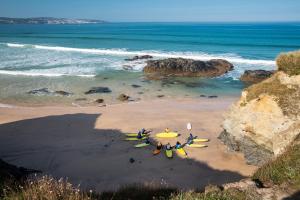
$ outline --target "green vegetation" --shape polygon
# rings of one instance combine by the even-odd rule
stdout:
[[[223,191],[216,191],[207,193],[187,192],[177,194],[170,197],[170,200],[258,200],[259,198],[255,193],[253,196],[252,192],[250,196],[250,191],[248,192],[244,192],[234,188],[230,188],[230,189]]]
[[[135,199],[156,200],[154,199],[164,200],[196,200],[194,199],[203,200],[248,200],[257,199],[257,196],[248,194],[247,192],[243,192],[237,189],[232,188],[225,191],[213,191],[208,193],[191,191],[189,192],[179,192],[174,189],[164,188],[160,188],[149,186],[141,186],[135,185],[122,188],[115,192],[106,192],[99,194],[97,194],[91,191],[87,192],[80,191],[79,187],[75,187],[67,181],[62,179],[58,180],[58,181],[48,176],[44,176],[33,181],[29,181],[24,185],[12,190],[5,189],[3,200],[37,200],[41,199],[50,200],[94,200],[92,199],[111,200]]]
[[[246,89],[247,93],[248,92],[246,101],[248,102],[254,99],[259,99],[260,94],[266,94],[272,96],[274,96],[282,110],[285,115],[290,116],[296,116],[300,114],[300,107],[297,102],[300,102],[300,88],[295,86],[296,87],[290,88],[286,86],[288,85],[281,84],[280,80],[278,78],[276,73],[272,78],[268,79],[268,81],[262,82],[258,84],[253,85]]]
[[[266,183],[270,183],[278,185],[287,185],[295,189],[299,189],[300,187],[300,143],[298,142],[297,142],[292,146],[284,153],[277,158],[273,161],[266,164],[257,170],[256,172],[253,176],[254,179],[258,179]]]
[[[73,185],[66,181],[62,179],[58,180],[59,181],[47,176],[43,176],[45,177],[35,179],[34,181],[28,181],[24,184],[17,186],[12,189],[7,187],[4,191],[4,195],[3,200],[29,200],[34,199],[38,200],[41,199],[54,200],[59,199],[82,200],[86,200],[91,199],[92,194],[88,194],[81,192],[79,188],[74,187]]]
[[[279,71],[283,71],[287,74],[292,76],[293,75],[299,75],[300,73],[300,51],[293,51],[295,52],[290,52],[281,54],[278,56],[276,60],[278,68]]]

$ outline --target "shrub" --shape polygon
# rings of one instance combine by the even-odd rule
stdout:
[[[4,200],[16,200],[20,199],[25,200],[37,200],[41,199],[50,200],[58,200],[56,199],[65,200],[90,200],[92,196],[92,192],[88,194],[80,191],[79,187],[74,187],[72,184],[65,180],[61,179],[57,181],[51,177],[47,176],[42,176],[44,177],[34,179],[32,180],[28,180],[26,184],[18,186],[18,189],[13,188],[12,190],[7,189],[4,194]]]
[[[274,160],[266,164],[257,170],[253,176],[253,179],[258,179],[262,181],[263,182],[277,184],[275,185],[287,184],[291,186],[293,188],[300,188],[300,144],[296,144],[287,149],[286,152],[281,155]]]
[[[278,68],[279,71],[283,71],[287,74],[292,76],[293,75],[299,75],[300,73],[300,51],[295,51],[293,52],[283,53],[278,56],[276,60]]]

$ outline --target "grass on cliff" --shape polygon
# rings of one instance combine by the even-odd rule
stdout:
[[[35,179],[17,187],[18,188],[10,189],[6,186],[3,197],[2,195],[3,200],[41,200],[39,199],[48,200],[97,200],[95,199],[108,200],[138,199],[153,200],[157,199],[162,200],[192,200],[196,199],[201,200],[252,200],[256,199],[254,196],[242,191],[233,188],[223,191],[222,190],[207,192],[209,193],[191,191],[189,192],[180,192],[174,189],[153,187],[149,186],[139,186],[135,185],[122,188],[115,192],[111,192],[95,193],[92,191],[85,192],[80,190],[79,187],[74,186],[64,179],[56,180],[47,176],[43,176],[43,177]]]
[[[254,99],[259,99],[260,94],[267,94],[275,97],[278,103],[282,110],[284,115],[291,116],[296,116],[300,114],[300,108],[298,104],[299,101],[300,103],[300,91],[299,87],[288,88],[286,85],[281,84],[280,80],[278,79],[276,73],[272,78],[267,81],[263,82],[253,85],[246,89],[247,93],[248,92],[246,101],[248,102]]]
[[[278,56],[276,60],[276,61],[278,68],[279,71],[283,71],[287,74],[292,76],[293,75],[299,75],[300,73],[300,51],[295,51],[293,52],[283,53]]]
[[[258,179],[263,182],[268,183],[272,183],[278,185],[286,185],[295,189],[300,189],[300,147],[299,138],[296,143],[286,150],[286,152],[281,155],[275,159],[275,160],[268,163],[258,169],[253,176],[254,179]]]

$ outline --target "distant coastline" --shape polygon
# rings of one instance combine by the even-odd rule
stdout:
[[[107,22],[102,20],[88,19],[74,19],[62,18],[44,17],[26,18],[16,18],[0,17],[0,24],[98,24],[107,23]]]

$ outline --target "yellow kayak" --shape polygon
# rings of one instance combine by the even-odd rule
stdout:
[[[186,157],[187,155],[187,154],[183,148],[178,148],[180,149],[176,149],[176,151],[178,154]]]
[[[200,139],[197,138],[192,140],[195,142],[208,142],[210,140],[208,139],[202,139],[198,138]]]
[[[125,139],[127,141],[135,141],[144,140],[148,138],[149,137],[144,137],[140,139],[135,137],[131,138],[133,137],[130,137]]]
[[[158,133],[157,132],[156,137],[161,138],[173,138],[178,137],[178,133],[174,132],[161,132],[163,133]]]
[[[138,133],[129,133],[125,135],[128,137],[137,137],[138,135]],[[142,136],[147,136],[150,134],[142,134]]]
[[[173,156],[172,148],[171,150],[167,150],[165,151],[166,155],[168,158],[172,158]]]
[[[207,145],[197,144],[191,144],[186,146],[196,148],[202,148],[207,147]]]
[[[135,145],[136,148],[140,148],[145,147],[151,145],[148,143],[143,143]]]

